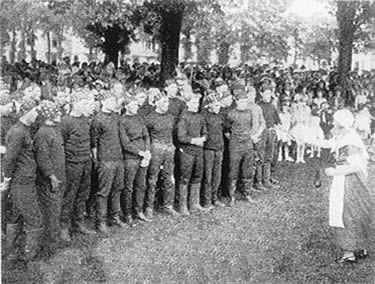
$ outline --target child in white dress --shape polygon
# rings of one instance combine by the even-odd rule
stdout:
[[[305,151],[306,138],[309,137],[309,127],[308,127],[311,111],[311,109],[307,106],[305,97],[298,94],[296,94],[295,99],[296,103],[292,110],[292,128],[290,132],[293,137],[296,141],[297,146],[296,161],[298,163],[305,163],[304,157]]]
[[[290,111],[290,100],[289,100],[284,99],[281,103],[281,111],[279,114],[279,116],[281,123],[276,130],[279,141],[280,141],[279,146],[279,150],[278,161],[283,161],[283,152],[284,154],[284,161],[294,161],[289,155],[289,148],[291,145],[291,136],[289,132],[291,128],[291,121],[292,117]]]
[[[319,110],[317,105],[313,104],[311,114],[309,121],[310,136],[314,139],[324,139],[324,134],[322,129],[320,125],[321,124],[321,120],[319,114]],[[316,157],[320,158],[321,152],[321,148],[315,145],[311,145],[310,158],[314,158],[316,152]]]

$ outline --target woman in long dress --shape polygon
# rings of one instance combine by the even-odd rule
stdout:
[[[313,143],[321,147],[328,148],[334,153],[336,158],[335,167],[326,168],[325,173],[329,176],[333,177],[330,189],[329,202],[329,225],[334,228],[338,245],[343,251],[343,256],[336,261],[341,263],[348,262],[356,262],[358,258],[366,257],[370,238],[373,237],[371,228],[371,224],[374,220],[374,204],[372,200],[371,188],[367,186],[367,164],[368,156],[366,148],[362,140],[353,127],[354,119],[352,113],[348,110],[345,109],[337,111],[334,115],[334,121],[333,138],[329,140],[315,140]]]

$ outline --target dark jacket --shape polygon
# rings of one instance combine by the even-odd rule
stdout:
[[[78,163],[87,161],[91,159],[90,154],[90,122],[87,118],[83,117],[77,117],[67,116],[62,119],[61,125],[61,129],[64,142],[65,150],[65,155],[66,161]]]
[[[200,113],[196,113],[185,111],[181,116],[178,123],[177,128],[177,133],[179,142],[179,146],[182,151],[188,154],[195,155],[203,154],[203,147],[191,144],[192,138],[198,138],[203,136],[207,136],[207,131],[204,116]]]
[[[230,140],[233,141],[247,143],[252,140],[253,126],[253,114],[250,109],[246,110],[240,110],[234,109],[229,112],[225,123],[226,131],[231,132]]]
[[[280,124],[280,119],[277,111],[275,107],[272,103],[268,103],[262,102],[258,104],[262,109],[264,119],[266,123],[266,128],[273,128],[275,125]]]
[[[216,151],[221,150],[221,152],[224,148],[224,141],[223,132],[224,128],[223,117],[221,114],[216,114],[208,112],[205,115],[205,120],[207,131],[207,139],[204,146],[205,149],[216,150]]]
[[[49,177],[54,174],[61,182],[65,183],[65,155],[62,136],[60,127],[56,126],[51,126],[43,125],[38,131],[35,136],[34,141],[35,148],[36,152],[36,159],[38,168],[37,175],[37,182],[44,184],[49,184],[50,180]]]
[[[30,133],[31,128],[18,121],[16,124],[11,127],[6,136],[6,152],[4,157],[3,166],[4,176],[12,178],[12,182],[20,183],[24,183],[35,182],[36,176],[36,168],[35,153],[32,138]]]
[[[166,144],[173,144],[173,135],[172,137],[174,127],[175,119],[173,115],[168,112],[163,114],[158,113],[155,111],[153,111],[145,118],[146,126],[149,132],[151,143],[156,142]]]
[[[91,125],[91,148],[97,148],[98,161],[118,161],[123,159],[122,149],[121,147],[120,140],[119,119],[119,115],[115,113],[107,113],[99,112],[95,117]]]
[[[121,116],[120,123],[120,134],[121,144],[123,148],[124,158],[127,159],[141,159],[143,158],[137,154],[142,151],[150,150],[150,140],[148,132],[146,127],[145,122],[139,115],[129,116],[125,114]]]

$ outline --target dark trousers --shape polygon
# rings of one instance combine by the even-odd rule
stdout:
[[[48,245],[53,245],[57,244],[59,240],[60,230],[61,229],[60,224],[61,213],[62,203],[64,191],[64,187],[62,184],[57,190],[52,190],[52,185],[49,183],[37,184],[37,190],[44,219],[45,228],[44,239],[47,241]]]
[[[253,170],[254,162],[254,154],[252,142],[248,142],[247,144],[234,143],[230,143],[229,154],[229,168],[230,166],[229,175],[229,194],[231,198],[233,197],[237,182],[238,179],[240,179],[242,187],[243,192],[245,195],[249,195],[251,190],[254,168]]]
[[[160,175],[161,181],[161,188],[163,195],[163,206],[173,206],[174,202],[175,192],[174,167],[174,156],[175,150],[173,146],[169,145],[157,144],[152,144],[152,158],[148,170],[147,184],[148,186],[147,190],[145,203],[146,207],[153,208],[155,197],[156,186]]]
[[[99,188],[96,194],[97,208],[97,222],[104,222],[107,217],[107,210],[111,219],[118,217],[121,210],[120,207],[120,195],[124,187],[124,165],[122,160],[117,161],[100,161],[98,168],[98,174]]]
[[[218,197],[218,191],[221,181],[222,167],[223,155],[223,151],[218,151],[206,149],[204,151],[204,204],[210,204],[216,201]]]
[[[236,150],[232,148],[229,153],[229,162],[230,166],[229,179],[230,183],[238,180],[238,178],[241,180],[248,180],[253,178],[253,166],[254,154],[252,148]]]
[[[66,227],[70,227],[71,219],[75,222],[82,222],[84,219],[87,199],[88,199],[90,193],[91,181],[91,171],[92,165],[91,160],[87,160],[89,161],[78,163],[66,162],[66,174],[67,180],[63,199],[61,221],[62,226]]]
[[[256,182],[259,183],[266,182],[267,184],[270,180],[271,170],[271,163],[273,163],[275,159],[276,153],[277,139],[276,131],[267,129],[262,132],[261,140],[257,143],[257,147],[258,155],[260,159],[257,164],[256,173]]]
[[[126,186],[122,195],[122,203],[124,210],[125,215],[130,215],[132,212],[133,206],[133,191],[134,193],[134,209],[136,214],[143,212],[143,208],[146,188],[146,181],[147,167],[140,167],[141,159],[124,159],[125,173],[125,177],[124,181]]]
[[[188,154],[184,152],[180,152],[180,160],[179,158],[180,166],[180,184],[183,185],[190,184],[197,184],[202,182],[203,175],[204,169],[204,162],[203,153],[199,153],[198,155],[194,155]]]
[[[23,226],[25,230],[30,231],[39,228],[43,225],[43,218],[38,199],[38,196],[36,191],[35,182],[29,184],[11,183],[10,188],[10,192],[12,203],[11,202],[12,207],[9,211],[11,216],[8,216],[10,223],[17,223],[23,220]]]

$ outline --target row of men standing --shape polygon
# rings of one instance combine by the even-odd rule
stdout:
[[[234,106],[227,102],[230,96],[211,89],[202,100],[201,95],[188,91],[187,82],[179,82],[180,93],[175,82],[170,82],[165,92],[156,92],[151,98],[154,109],[145,116],[141,115],[136,96],[125,96],[120,99],[112,92],[100,93],[100,110],[93,118],[89,119],[98,106],[97,102],[76,92],[71,94],[72,110],[62,118],[59,106],[52,101],[42,100],[38,106],[36,101],[28,100],[21,103],[20,120],[8,131],[4,167],[4,188],[9,188],[14,210],[7,227],[7,249],[10,258],[19,257],[12,254],[16,238],[23,228],[25,235],[22,258],[27,261],[35,256],[42,236],[46,239],[43,248],[53,251],[60,240],[69,241],[71,230],[86,234],[95,234],[84,222],[91,186],[92,168],[98,174],[98,189],[94,192],[97,232],[109,233],[108,225],[121,227],[134,224],[134,218],[147,222],[153,219],[156,189],[160,179],[163,212],[175,216],[182,215],[186,216],[193,212],[208,210],[214,206],[223,207],[222,196],[220,189],[225,146],[224,132],[228,140],[228,184],[229,206],[235,206],[235,193],[238,183],[247,201],[256,201],[252,193],[275,187],[271,181],[271,162],[274,155],[276,139],[275,125],[279,123],[277,111],[271,102],[272,89],[261,89],[263,100],[259,105],[255,103],[256,92],[254,88],[238,83],[233,88]],[[43,122],[34,137],[29,132],[39,116]],[[178,196],[179,214],[175,209],[175,192]],[[125,113],[119,116],[120,106],[124,106]],[[23,227],[18,221],[23,218]],[[256,177],[254,181],[254,166]]]

